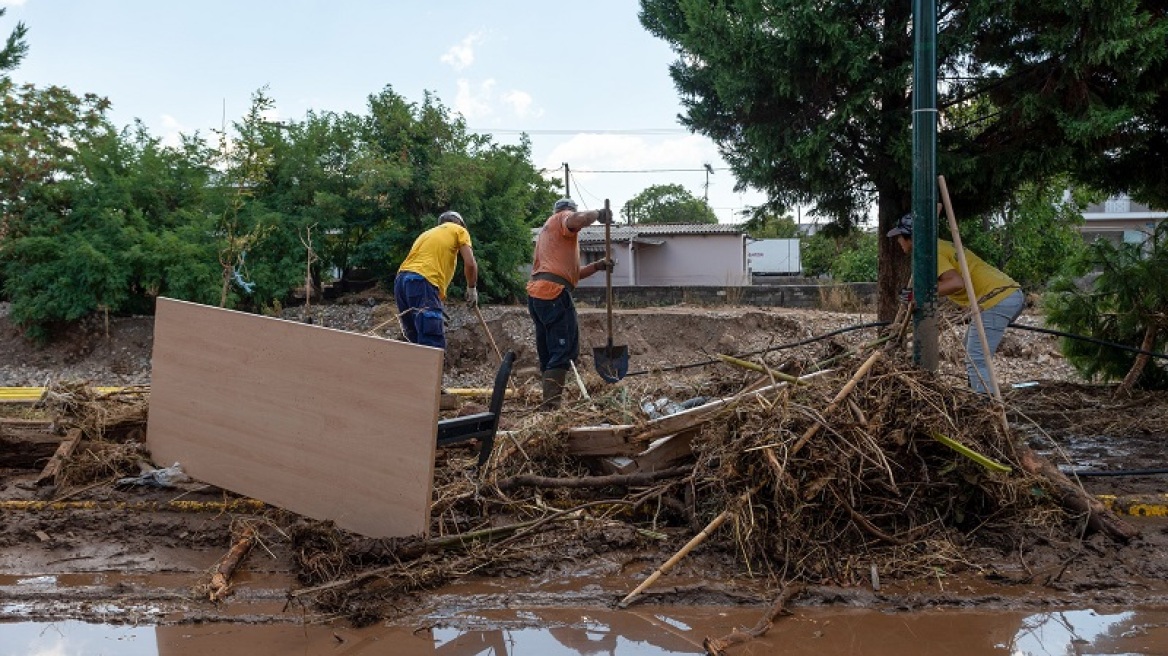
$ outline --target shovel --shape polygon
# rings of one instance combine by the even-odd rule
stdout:
[[[612,383],[619,381],[628,373],[628,351],[626,346],[613,346],[612,299],[612,267],[606,265],[607,346],[601,347],[594,347],[593,352],[594,365],[601,378],[607,382]],[[610,233],[611,221],[605,224],[605,258],[611,265],[611,237]],[[605,199],[605,209],[609,211],[609,200]]]

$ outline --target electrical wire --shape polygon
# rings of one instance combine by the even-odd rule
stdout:
[[[878,321],[844,327],[824,334],[798,341],[765,348],[735,355],[735,357],[744,358],[797,347],[809,344],[853,331],[890,325],[888,321]],[[1168,354],[1158,353],[1100,339],[1066,332],[1014,323],[1010,323],[1008,327],[1048,334],[1095,343],[1130,352],[1161,358],[1168,358]],[[629,372],[626,377],[659,372],[676,371],[722,363],[721,359],[710,359],[702,361],[654,369],[648,369]]]
[[[1142,355],[1147,355],[1156,358],[1168,359],[1168,354],[1148,351],[1118,343],[1087,336],[1079,335],[1056,330],[1024,325],[1015,323],[1010,323],[1008,327],[1015,328],[1059,336],[1102,345]]]

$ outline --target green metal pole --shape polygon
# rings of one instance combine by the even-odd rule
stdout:
[[[914,219],[912,269],[916,309],[914,313],[913,349],[914,361],[927,371],[936,371],[938,364],[937,297],[936,291],[937,265],[937,226],[936,135],[937,129],[936,0],[913,0],[914,67],[913,88],[913,164],[912,203]]]

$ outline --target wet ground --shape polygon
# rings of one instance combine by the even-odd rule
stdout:
[[[753,624],[757,618],[742,608],[645,607],[628,611],[569,608],[497,609],[422,618],[414,625],[393,624],[356,630],[340,626],[213,624],[146,626],[91,624],[74,621],[0,623],[0,656],[28,656],[48,654],[116,654],[122,656],[282,656],[292,654],[496,656],[533,655],[544,656],[610,654],[625,656],[652,656],[670,654],[704,654],[703,639]],[[1072,654],[1168,654],[1168,610],[1085,608],[1038,612],[942,609],[906,614],[861,610],[797,610],[777,623],[765,636],[731,649],[734,654],[910,656],[944,654],[954,656]]]
[[[458,654],[495,656],[521,654],[702,654],[703,640],[756,624],[777,592],[766,578],[738,578],[731,554],[699,550],[653,587],[642,601],[623,611],[613,608],[617,601],[679,547],[677,539],[656,549],[608,550],[589,562],[565,562],[540,572],[518,571],[489,577],[468,576],[453,584],[409,596],[391,619],[357,630],[347,621],[289,601],[289,591],[297,588],[288,541],[270,529],[234,578],[234,593],[217,604],[195,591],[231,543],[233,521],[246,514],[215,509],[226,498],[222,490],[197,486],[187,490],[116,490],[107,485],[55,492],[30,485],[39,469],[0,470],[0,504],[59,499],[65,506],[42,509],[6,505],[0,515],[0,656],[99,654],[347,654]],[[905,579],[891,575],[849,587],[814,587],[794,600],[765,636],[730,649],[729,654],[1154,654],[1168,654],[1168,518],[1136,517],[1143,536],[1130,544],[1118,544],[1097,535],[1067,542],[1032,536],[1020,543],[965,554],[971,564],[958,576],[946,574]],[[1014,423],[1033,446],[1066,471],[1127,472],[1121,477],[1082,477],[1081,484],[1092,496],[1168,493],[1168,475],[1133,471],[1168,466],[1168,397],[1144,397],[1128,402],[1115,402],[1103,391],[1043,382],[1013,391]],[[768,315],[759,325],[718,316],[693,318],[686,336],[701,343],[674,344],[677,354],[650,348],[642,337],[627,339],[640,361],[689,361],[708,351],[753,349],[755,335],[783,331],[790,317]],[[524,343],[506,329],[525,323],[508,313],[490,319],[502,342]],[[177,498],[204,505],[200,513],[144,509],[146,503],[164,504]],[[490,361],[483,344],[466,338],[455,360]],[[1033,366],[1037,356],[1023,350],[1035,344],[1019,341],[1016,360]],[[1045,409],[1027,405],[1027,395],[1056,394]],[[678,327],[671,316],[666,324],[642,326],[639,335],[666,334],[664,326]],[[803,336],[807,327],[796,323],[784,340]],[[1037,377],[1033,369],[1018,367],[1017,379]],[[285,518],[268,516],[272,527],[286,525]]]

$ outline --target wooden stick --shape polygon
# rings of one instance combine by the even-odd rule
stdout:
[[[993,354],[989,348],[981,316],[978,299],[972,282],[970,273],[944,176],[938,176],[938,183],[949,225],[967,297],[969,300],[973,318],[986,360],[986,364],[990,388],[996,401],[1000,404],[1002,399],[993,362]],[[1005,428],[1008,435],[1008,424]]]
[[[497,486],[502,491],[507,491],[522,487],[559,488],[573,489],[603,487],[612,485],[633,486],[651,483],[661,479],[682,475],[692,471],[692,466],[687,465],[656,471],[631,474],[616,474],[604,476],[590,476],[574,478],[555,478],[532,475],[520,475],[500,481]]]
[[[703,646],[709,656],[725,656],[727,647],[746,642],[763,635],[772,627],[776,618],[786,610],[785,606],[793,597],[799,594],[805,589],[805,585],[800,583],[794,583],[785,586],[763,616],[752,629],[744,631],[736,629],[729,634],[720,638],[706,638],[703,642]]]
[[[772,378],[794,384],[807,384],[807,382],[799,378],[770,368],[764,365],[741,359],[729,355],[721,354],[716,354],[716,357],[727,363],[771,376]]]
[[[824,417],[832,411],[852,392],[859,382],[868,372],[883,352],[878,350],[872,353],[856,372],[844,387],[837,394],[832,401],[822,413]],[[822,423],[816,422],[811,425],[790,450],[792,455],[798,452],[822,427]]]
[[[208,599],[213,602],[218,602],[231,591],[230,579],[243,560],[250,551],[256,540],[255,531],[248,525],[243,531],[240,538],[236,541],[228,552],[218,563],[207,587]]]
[[[71,456],[82,438],[83,434],[80,429],[74,428],[69,431],[65,440],[61,442],[59,446],[36,480],[34,485],[41,486],[54,482],[68,458]]]
[[[492,334],[477,304],[473,308],[474,313],[477,317],[484,331],[488,337],[493,348],[500,362],[503,362],[503,355],[494,339]]]
[[[672,568],[694,549],[703,542],[741,507],[755,490],[751,489],[744,493],[716,517],[676,553],[619,602],[617,607],[626,608],[631,601]]]
[[[591,397],[587,390],[575,364],[573,360],[569,360],[570,367],[574,375],[574,378],[577,384],[583,398],[591,402]]]

